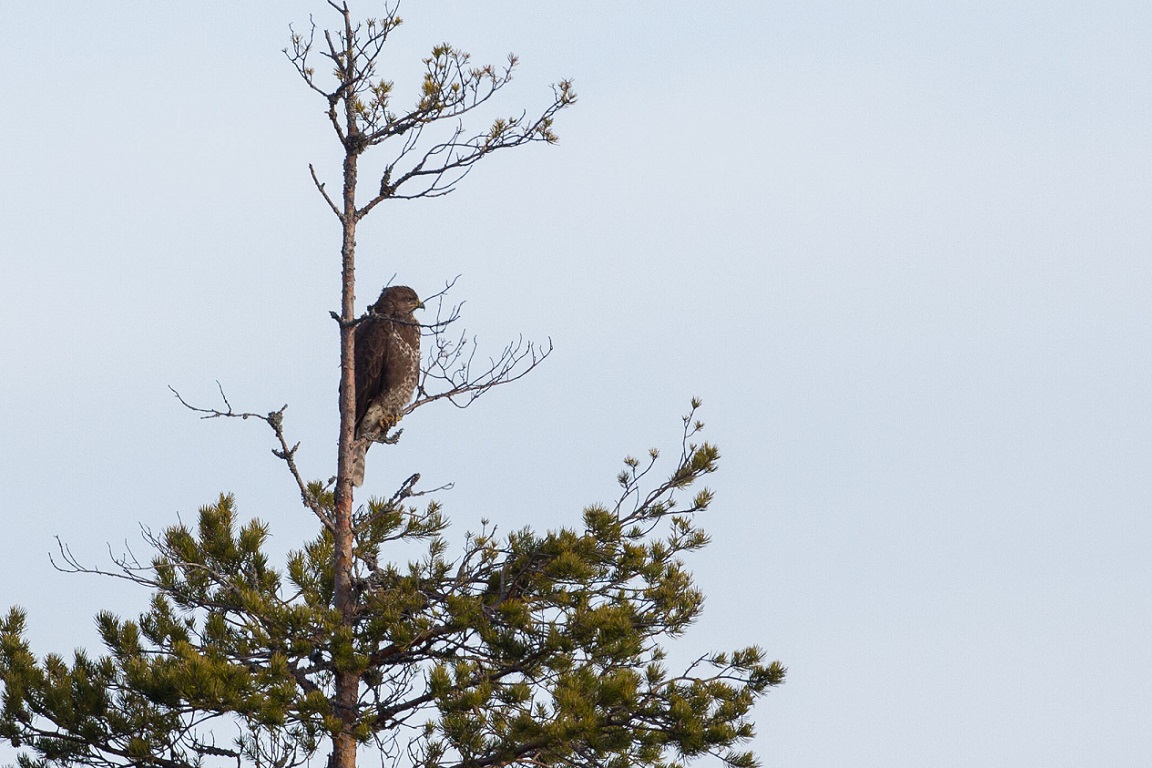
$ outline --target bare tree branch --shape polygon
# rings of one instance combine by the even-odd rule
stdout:
[[[507,344],[498,357],[489,357],[486,362],[477,362],[477,340],[468,338],[462,333],[459,337],[449,338],[439,329],[434,332],[434,347],[430,352],[418,386],[418,397],[404,410],[405,415],[433,401],[446,399],[458,408],[465,408],[494,387],[519,380],[543,362],[554,351],[550,340],[545,348],[522,338]]]
[[[268,424],[273,430],[281,448],[272,450],[273,455],[285,462],[301,493],[302,504],[313,512],[327,529],[333,530],[333,523],[326,509],[302,477],[295,460],[295,455],[300,446],[299,442],[289,447],[283,428],[283,416],[288,406],[284,405],[280,409],[264,414],[235,411],[226,396],[221,384],[217,381],[220,396],[225,406],[225,410],[198,407],[187,402],[177,390],[170,386],[169,388],[182,405],[191,411],[202,414],[201,419],[227,418],[258,419]]]
[[[308,167],[313,181],[316,187],[333,212],[339,218],[343,217],[340,210],[326,191],[325,184],[318,179],[314,166],[310,163]]]

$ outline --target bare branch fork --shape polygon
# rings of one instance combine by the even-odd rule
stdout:
[[[225,409],[198,407],[187,402],[178,391],[169,385],[169,389],[184,407],[201,415],[202,419],[226,418],[257,419],[267,423],[273,430],[280,447],[271,449],[273,454],[285,462],[300,491],[303,504],[314,513],[328,530],[332,530],[334,525],[328,512],[317,496],[302,477],[295,460],[296,453],[300,446],[299,442],[289,447],[283,428],[283,416],[288,406],[286,404],[279,409],[265,414],[250,412],[237,412],[233,408],[218,380],[217,387]]]
[[[423,368],[418,386],[418,396],[404,411],[405,415],[422,406],[437,400],[446,399],[458,408],[465,408],[485,393],[497,386],[519,380],[546,359],[553,350],[552,341],[548,340],[546,348],[521,337],[505,346],[500,355],[478,364],[476,359],[478,348],[475,337],[469,338],[464,331],[458,336],[448,337],[447,328],[460,317],[461,303],[447,310],[448,319],[441,320],[446,311],[445,296],[455,283],[455,278],[430,299],[437,299],[437,321],[424,326],[429,331],[433,341]]]

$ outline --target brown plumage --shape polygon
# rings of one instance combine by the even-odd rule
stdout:
[[[355,328],[355,365],[356,421],[352,468],[352,481],[357,487],[363,483],[366,452],[373,441],[382,438],[400,419],[404,408],[413,396],[420,374],[420,329],[413,315],[414,310],[424,307],[414,290],[406,286],[386,287],[369,310],[369,316]]]

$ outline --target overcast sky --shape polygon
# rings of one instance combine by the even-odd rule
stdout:
[[[360,308],[390,279],[429,295],[455,274],[468,328],[490,352],[517,336],[553,341],[557,352],[538,372],[463,411],[429,406],[410,417],[400,446],[369,454],[369,480],[383,493],[413,471],[456,488],[442,496],[456,536],[488,516],[504,530],[577,524],[583,505],[612,499],[621,458],[660,445],[671,455],[689,398],[702,397],[706,434],[723,452],[715,505],[703,522],[715,543],[689,562],[710,599],[680,653],[757,643],[789,667],[788,681],[757,706],[758,748],[766,766],[1134,766],[1152,763],[1152,259],[1152,4],[1137,2],[560,2],[407,2],[386,65],[401,98],[414,92],[426,51],[446,39],[488,62],[519,53],[521,72],[498,104],[501,114],[545,106],[553,80],[574,77],[581,101],[558,120],[559,147],[532,146],[489,158],[447,199],[380,206],[360,233]],[[230,490],[242,514],[271,521],[277,553],[314,534],[262,423],[202,422],[178,406],[166,386],[208,403],[219,379],[237,408],[265,412],[288,402],[287,425],[309,476],[331,475],[335,452],[337,223],[310,184],[307,163],[335,186],[340,154],[315,97],[283,58],[289,23],[332,22],[324,1],[125,2],[3,2],[0,13],[0,481],[0,606],[25,605],[39,652],[99,646],[90,616],[101,606],[134,615],[148,597],[116,582],[56,573],[47,559],[57,534],[94,565],[128,541],[143,557],[138,525],[159,529]]]

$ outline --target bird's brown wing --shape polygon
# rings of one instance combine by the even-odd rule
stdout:
[[[355,344],[354,367],[356,395],[356,425],[359,426],[369,406],[387,387],[389,356],[393,322],[382,318],[369,318],[356,327]]]

